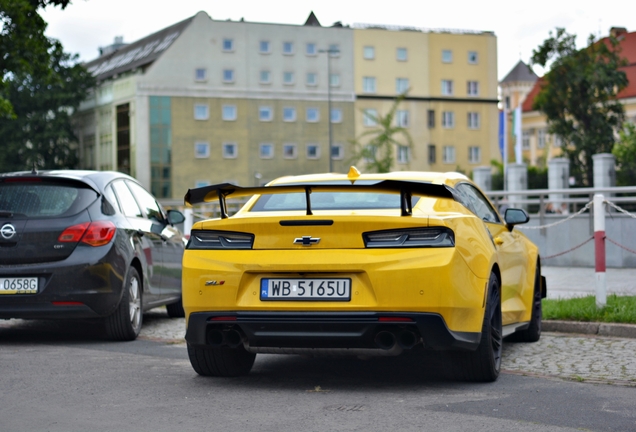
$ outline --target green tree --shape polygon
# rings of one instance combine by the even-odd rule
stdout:
[[[620,48],[616,39],[612,37],[602,41],[597,41],[592,34],[588,40],[588,47],[578,50],[575,45],[575,35],[568,34],[563,28],[556,28],[556,36],[550,31],[550,36],[533,52],[531,63],[545,67],[549,66],[549,70],[542,79],[540,91],[534,100],[534,108],[546,114],[549,131],[561,138],[565,155],[569,158],[571,165],[571,172],[577,179],[577,184],[592,185],[593,169],[592,156],[597,153],[610,152],[615,140],[614,136],[621,128],[624,118],[624,112],[622,104],[615,97],[628,83],[625,73],[618,69],[626,63],[620,56]]]
[[[47,24],[38,13],[38,10],[49,5],[59,6],[63,9],[69,4],[71,0],[0,0],[0,54],[0,105],[0,118],[16,116],[12,104],[6,94],[11,80],[17,75],[36,73],[41,74],[45,72],[49,64],[49,55],[50,41],[44,34]]]
[[[0,118],[0,136],[2,136],[4,152],[0,156],[0,170],[4,171],[23,170],[35,167],[42,169],[73,168],[77,167],[77,152],[74,146],[76,139],[73,130],[71,117],[81,101],[85,99],[89,90],[94,84],[94,79],[83,66],[77,63],[77,57],[64,52],[61,43],[51,40],[48,68],[40,73],[23,73],[14,75],[8,84],[7,93],[15,114],[14,118]]]
[[[390,172],[394,163],[394,146],[407,146],[411,152],[413,145],[412,139],[407,129],[401,126],[395,126],[395,118],[397,110],[400,104],[406,97],[407,91],[397,97],[387,114],[375,116],[363,111],[364,116],[368,117],[377,124],[374,128],[364,132],[355,139],[349,141],[353,147],[353,155],[350,161],[353,165],[363,160],[367,170],[371,172],[383,173]],[[401,136],[402,140],[397,138]]]
[[[612,152],[616,158],[617,164],[617,186],[632,186],[636,185],[636,126],[632,123],[625,123],[625,127],[620,133],[619,141],[615,143]]]

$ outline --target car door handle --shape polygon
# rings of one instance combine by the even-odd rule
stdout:
[[[501,245],[505,242],[504,241],[501,237],[498,236],[494,238],[494,243],[497,245]]]

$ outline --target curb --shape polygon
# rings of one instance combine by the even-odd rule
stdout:
[[[554,320],[544,320],[542,323],[542,331],[564,333],[573,333],[594,335],[627,338],[636,338],[636,325],[630,324],[601,323],[597,322],[562,321]]]

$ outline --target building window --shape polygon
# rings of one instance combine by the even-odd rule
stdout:
[[[315,73],[307,73],[306,78],[306,85],[309,86],[317,86],[318,82],[317,74]]]
[[[377,148],[378,147],[373,145],[369,144],[367,145],[366,145],[363,152],[364,158],[363,158],[366,163],[372,163],[376,161]]]
[[[409,150],[410,150],[408,146],[398,145],[397,154],[397,162],[401,164],[407,164],[409,161]]]
[[[306,121],[309,122],[314,123],[319,121],[319,109],[317,108],[307,108],[306,111]]]
[[[471,129],[479,129],[480,125],[480,114],[477,112],[468,112],[467,116],[468,124],[468,128]]]
[[[340,85],[340,75],[338,74],[330,74],[330,87],[339,87]]]
[[[428,128],[431,129],[435,127],[435,111],[433,110],[428,110],[427,115],[428,124]]]
[[[469,151],[468,157],[469,163],[474,164],[480,163],[481,161],[481,156],[480,147],[476,146],[469,146],[468,149],[468,153]]]
[[[195,154],[195,158],[199,159],[202,158],[208,158],[210,154],[209,149],[210,151],[210,147],[208,142],[195,142],[194,146]]]
[[[317,48],[315,43],[307,43],[306,46],[306,55],[314,56],[317,55]]]
[[[453,146],[444,146],[443,149],[443,163],[447,164],[451,164],[455,163],[455,147]]]
[[[171,98],[166,96],[149,96],[150,141],[151,192],[158,198],[168,198],[172,197],[171,188],[171,162],[172,144],[171,111]],[[112,169],[112,166],[103,166],[99,169]],[[207,118],[207,105],[203,105],[206,110],[205,120]]]
[[[375,59],[375,48],[372,46],[364,46],[363,51],[363,58],[368,60],[372,60]]]
[[[452,51],[450,50],[443,50],[442,53],[442,62],[445,63],[452,63],[453,59]]]
[[[222,108],[222,119],[225,121],[235,121],[237,118],[237,110],[236,105],[223,105]]]
[[[546,142],[547,134],[545,129],[540,129],[538,130],[537,141],[537,147],[541,149],[545,148]]]
[[[259,150],[260,158],[263,159],[272,159],[274,155],[274,149],[273,144],[269,143],[261,143],[259,146]]]
[[[341,123],[342,121],[342,109],[340,108],[332,108],[331,111],[330,119],[331,123]]]
[[[237,158],[238,149],[236,143],[223,143],[222,147],[223,151],[223,158],[229,159],[233,159]]]
[[[296,121],[296,108],[292,107],[284,107],[283,110],[283,121],[288,122],[292,122]]]
[[[199,68],[195,69],[195,81],[199,82],[203,82],[207,80],[207,72],[205,68]]]
[[[428,147],[428,163],[431,164],[435,164],[436,162],[436,146],[433,144],[429,144]]]
[[[344,157],[344,146],[341,144],[332,144],[331,149],[331,158],[335,160],[342,160]]]
[[[288,159],[296,159],[297,157],[297,145],[295,144],[289,143],[283,145],[283,158]]]
[[[320,155],[320,146],[317,144],[307,144],[306,151],[306,155],[307,159],[319,159]]]
[[[396,57],[397,61],[407,61],[407,49],[405,48],[397,48],[396,53]]]
[[[402,94],[406,92],[409,88],[409,79],[407,78],[396,78],[396,93],[398,94]]]
[[[442,80],[442,87],[441,85],[442,91],[442,95],[448,96],[452,96],[453,94],[453,81],[451,80]]]
[[[197,120],[207,120],[209,117],[209,106],[206,104],[195,104],[194,107],[194,119]]]
[[[259,120],[264,122],[268,122],[273,120],[273,111],[271,107],[269,106],[260,106],[259,109]]]
[[[467,95],[470,96],[478,96],[479,94],[479,85],[478,81],[467,81]]]
[[[339,57],[340,53],[340,49],[339,44],[330,44],[328,48],[330,58],[331,57]]]
[[[223,82],[228,83],[232,83],[235,81],[235,77],[234,70],[232,69],[224,69],[223,72]]]
[[[505,106],[507,110],[508,108],[508,111],[511,107],[511,101],[509,96],[506,96],[505,99]]]
[[[376,109],[365,109],[363,112],[363,125],[369,127],[377,126],[377,118],[378,114]]]
[[[553,135],[553,146],[556,147],[561,147],[562,145],[562,141],[561,137],[557,135]]]
[[[224,37],[222,44],[222,48],[224,52],[233,52],[234,50],[234,43],[233,39],[225,38]]]
[[[286,55],[293,55],[294,53],[294,46],[293,42],[283,42],[283,54]]]
[[[294,83],[294,73],[292,72],[284,72],[283,75],[283,83],[286,85],[293,85]]]
[[[261,84],[270,84],[271,82],[271,72],[267,70],[261,70],[259,76],[259,80]]]
[[[271,52],[271,43],[268,41],[260,41],[259,46],[259,52],[262,54],[270,54]]]
[[[475,51],[468,51],[468,63],[471,64],[477,64],[478,62],[478,53]]]
[[[376,91],[376,78],[374,77],[363,77],[363,92],[368,93],[375,93]]]
[[[409,126],[409,111],[405,110],[398,110],[397,109],[395,118],[396,120],[396,126],[405,128]]]
[[[442,127],[448,129],[454,128],[455,124],[454,117],[454,112],[450,111],[445,111],[443,112],[442,113]]]
[[[522,148],[525,150],[529,150],[530,148],[530,135],[531,135],[529,130],[525,130],[527,131],[522,131]]]

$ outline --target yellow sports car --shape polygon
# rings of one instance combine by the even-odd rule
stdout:
[[[499,375],[503,337],[509,336],[522,341],[538,341],[541,330],[541,300],[546,294],[545,279],[541,277],[538,248],[513,227],[530,220],[524,209],[507,209],[503,220],[488,199],[466,176],[457,173],[397,172],[385,174],[362,174],[353,166],[347,174],[328,174],[282,177],[263,187],[242,188],[227,183],[188,190],[185,201],[190,204],[219,201],[222,217],[195,223],[183,257],[183,304],[186,314],[188,355],[196,373],[208,376],[235,376],[250,373],[257,352],[319,355],[392,356],[408,350],[448,350],[461,380],[494,381]],[[252,196],[236,214],[228,218],[225,198]]]

